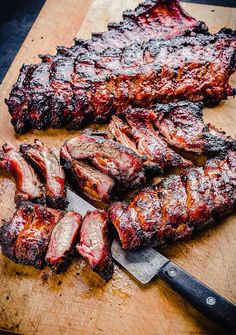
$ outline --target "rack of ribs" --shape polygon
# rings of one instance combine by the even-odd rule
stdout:
[[[180,49],[175,52],[188,51],[196,52],[183,47],[184,42],[180,40],[172,45],[167,45],[163,42],[155,43],[147,42],[151,40],[167,40],[175,36],[198,34],[203,41],[208,30],[204,23],[196,20],[186,13],[180,6],[178,0],[147,0],[144,4],[140,5],[133,11],[128,11],[123,14],[123,21],[117,24],[112,23],[108,25],[108,32],[93,34],[91,40],[84,41],[79,39],[75,41],[75,45],[70,48],[59,47],[57,56],[41,55],[42,63],[22,66],[19,77],[11,92],[10,97],[6,100],[16,133],[22,133],[32,128],[40,129],[50,127],[58,128],[67,126],[72,129],[77,129],[90,120],[106,120],[110,111],[118,108],[117,104],[121,103],[122,98],[125,98],[125,106],[129,102],[140,102],[140,93],[133,86],[132,81],[146,86],[150,75],[155,73],[162,85],[169,77],[168,72],[174,72],[173,76],[180,77],[185,68],[175,65],[175,69],[167,68],[161,64],[158,68],[158,58],[147,49],[158,49],[163,47],[163,53],[167,48],[173,55],[173,49]],[[225,60],[224,53],[228,53],[230,41],[216,44],[222,53],[222,61],[220,66],[222,74],[221,82],[224,86],[232,70],[225,71],[228,64]],[[231,93],[230,89],[222,88],[217,94],[216,102]],[[114,104],[109,107],[109,100],[113,100],[113,94],[108,92],[110,86],[114,86],[116,93]],[[143,102],[155,98],[162,99],[155,92],[147,94]],[[200,51],[208,53],[208,49],[199,44]],[[215,57],[211,58],[209,63],[213,64],[218,57],[217,52]],[[197,93],[194,99],[202,99],[201,94]],[[97,105],[100,105],[98,113],[93,112]],[[222,37],[225,41],[229,38],[229,33]],[[105,78],[108,86],[100,84]],[[198,67],[199,63],[195,64],[191,58],[192,66]],[[207,73],[208,64],[201,71]],[[108,79],[115,77],[116,79],[108,84]],[[141,55],[140,48],[148,51]],[[207,44],[210,37],[206,37],[205,44]],[[92,95],[89,100],[83,96]],[[198,41],[193,49],[198,49]],[[208,61],[203,58],[202,65]],[[208,89],[209,96],[211,89],[211,85]],[[197,81],[197,88],[201,83]],[[181,81],[178,88],[181,90]],[[137,63],[134,62],[137,55]],[[211,49],[214,51],[214,44]],[[155,62],[151,59],[155,57]]]
[[[114,194],[116,189],[128,189],[139,187],[145,183],[145,178],[143,164],[141,157],[132,150],[116,142],[98,134],[87,132],[65,142],[61,150],[61,161],[69,175],[71,175],[77,185],[86,196],[94,200],[109,201]]]
[[[6,143],[2,146],[2,150],[0,150],[0,167],[4,169],[8,172],[15,178],[16,184],[15,203],[19,204],[24,201],[31,201],[37,203],[45,203],[45,196],[43,186],[40,181],[33,169],[24,158],[13,146]]]
[[[124,202],[119,202],[115,203],[110,207],[109,212],[110,221],[117,230],[123,248],[128,249],[137,248],[141,246],[150,245],[160,246],[189,236],[195,231],[214,224],[218,218],[226,215],[235,209],[236,201],[236,151],[229,151],[225,157],[220,157],[209,159],[203,167],[195,167],[187,169],[180,175],[174,175],[164,179],[159,183],[152,187],[147,188],[136,194],[130,203]]]
[[[83,221],[80,234],[80,241],[76,248],[79,254],[88,260],[89,264],[93,271],[97,272],[103,279],[107,280],[111,279],[113,272],[113,264],[110,246],[110,242],[108,236],[108,217],[107,213],[98,210],[94,210],[87,213]]]
[[[54,152],[46,146],[39,140],[35,138],[34,145],[28,144],[22,144],[20,147],[20,151],[25,158],[30,162],[43,177],[45,181],[46,202],[49,207],[60,209],[64,209],[67,204],[67,200],[65,186],[65,177],[64,172]]]
[[[203,107],[202,103],[192,103],[188,101],[166,104],[155,104],[150,109],[138,108],[129,108],[123,112],[120,117],[113,116],[108,126],[108,136],[116,140],[120,143],[130,148],[147,159],[144,163],[144,167],[155,168],[160,171],[164,170],[168,167],[189,167],[191,163],[172,150],[167,144],[173,148],[180,149],[187,152],[192,152],[209,156],[224,154],[229,150],[235,150],[236,146],[236,140],[226,135],[211,124],[205,124],[203,118]]]

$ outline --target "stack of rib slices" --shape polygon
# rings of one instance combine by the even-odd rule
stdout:
[[[236,140],[228,136],[213,125],[204,123],[203,114],[203,105],[212,106],[236,94],[236,90],[230,87],[229,79],[236,69],[236,32],[225,28],[214,34],[210,34],[205,24],[193,18],[182,9],[177,0],[148,0],[133,11],[124,12],[122,22],[109,24],[106,32],[92,35],[90,40],[76,40],[71,48],[59,47],[56,56],[41,55],[42,63],[22,66],[19,77],[11,92],[7,103],[15,131],[20,134],[32,129],[58,128],[79,129],[92,122],[108,124],[107,128],[98,131],[86,130],[64,143],[60,151],[60,160],[54,152],[37,139],[34,144],[22,144],[19,151],[7,143],[0,152],[0,166],[15,176],[17,187],[15,201],[18,207],[12,218],[3,222],[0,232],[0,240],[3,253],[15,262],[33,265],[41,269],[46,263],[55,271],[64,270],[76,252],[87,259],[92,269],[106,280],[112,277],[113,267],[110,244],[114,227],[124,249],[133,249],[148,245],[162,246],[176,240],[190,236],[195,231],[209,226],[235,209],[236,199]],[[108,211],[95,210],[86,214],[84,218],[72,211],[67,211],[66,183],[88,199],[109,204]],[[172,171],[176,173],[149,187],[153,176],[166,174]],[[127,201],[122,201],[124,192],[128,189],[140,189]],[[196,164],[196,156],[204,157],[204,164]]]

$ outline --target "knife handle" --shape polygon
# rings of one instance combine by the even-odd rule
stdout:
[[[168,284],[175,290],[179,293],[191,304],[200,312],[213,321],[223,327],[231,331],[236,331],[236,305],[227,300],[222,296],[217,293],[201,282],[184,270],[172,262],[168,262],[159,270],[158,274],[161,279]]]

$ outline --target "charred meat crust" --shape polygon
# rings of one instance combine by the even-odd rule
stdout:
[[[72,158],[68,152],[65,146],[63,146],[60,153],[61,160],[61,164],[62,164],[66,173],[67,178],[73,187],[77,192],[81,192],[88,198],[95,201],[103,202],[108,203],[115,198],[116,185],[114,179],[108,176],[104,173],[93,167],[92,165],[85,161],[78,161]]]
[[[54,228],[52,232],[45,260],[50,267],[57,273],[64,271],[68,266],[73,255],[75,245],[79,238],[79,233],[82,222],[82,218],[80,214],[70,211],[63,216]]]
[[[130,105],[143,106],[147,107],[156,102],[168,103],[179,100],[201,101],[206,105],[213,106],[234,93],[229,84],[229,78],[235,69],[235,47],[236,43],[235,32],[225,29],[214,35],[201,35],[176,37],[168,41],[158,40],[150,40],[142,44],[133,44],[123,49],[106,49],[102,53],[92,52],[78,56],[71,67],[74,72],[70,74],[73,81],[68,93],[68,86],[62,85],[58,88],[60,95],[59,99],[65,99],[69,100],[67,107],[70,121],[67,125],[68,129],[78,129],[89,121],[102,122],[107,121],[112,113],[122,111]],[[43,88],[39,100],[35,103],[36,98],[30,97],[36,105],[35,107],[46,104],[49,97],[44,97],[49,93]],[[21,132],[23,128],[21,112],[12,121],[16,131]],[[33,128],[29,104],[28,111],[24,111],[24,115]],[[57,99],[58,92],[53,95],[53,99]],[[52,125],[52,120],[45,127]],[[62,123],[66,127],[66,121]],[[33,89],[26,89],[30,92]],[[31,82],[35,81],[32,77]],[[51,109],[49,106],[49,114]],[[55,118],[51,115],[51,119]],[[33,119],[35,114],[34,110]]]
[[[46,146],[39,140],[35,138],[34,145],[28,144],[22,144],[20,147],[20,151],[25,158],[30,162],[43,177],[46,183],[45,187],[46,195],[46,202],[48,206],[53,208],[60,209],[64,209],[67,205],[67,200],[65,186],[65,177],[64,172],[54,152]]]
[[[192,166],[192,164],[189,160],[185,159],[168,147],[166,143],[154,127],[152,120],[156,116],[151,110],[138,108],[129,108],[123,112],[125,118],[127,123],[122,130],[120,124],[120,130],[118,134],[114,129],[118,126],[114,125],[118,117],[113,117],[108,130],[113,133],[114,137],[120,142],[125,145],[128,141],[123,136],[127,136],[129,130],[129,136],[136,145],[136,149],[143,158],[145,168],[149,170],[157,171],[162,173],[172,167],[176,167],[183,168]]]
[[[191,235],[193,231],[202,229],[214,224],[218,218],[227,215],[235,209],[236,201],[236,194],[235,190],[236,180],[236,155],[235,151],[229,151],[224,158],[220,157],[209,159],[206,163],[203,168],[190,168],[182,173],[181,175],[168,177],[156,185],[140,192],[136,195],[130,203],[121,202],[115,203],[109,208],[109,219],[116,229],[122,244],[123,248],[128,249],[136,248],[146,245],[154,245],[158,246],[167,244],[173,241],[187,237]]]
[[[152,107],[153,112],[155,112],[156,116],[154,123],[160,133],[170,145],[176,148],[209,156],[215,155],[221,153],[225,154],[229,150],[235,150],[236,146],[236,140],[230,137],[225,135],[226,134],[210,124],[205,124],[203,118],[203,103],[192,103],[188,101],[183,101],[181,102],[166,104],[157,104]]]
[[[9,221],[5,221],[0,229],[0,241],[3,254],[15,262],[34,266],[40,269],[44,267],[45,263],[45,256],[52,231],[55,226],[62,216],[62,212],[39,205],[34,205],[30,203],[25,203],[18,208],[13,216]]]
[[[18,151],[12,146],[6,143],[2,146],[2,150],[0,150],[0,167],[4,169],[10,173],[15,179],[16,184],[16,188],[15,201],[17,205],[24,201],[30,201],[36,203],[45,203],[45,198],[43,186],[40,181],[33,169]]]
[[[94,210],[87,213],[83,221],[80,234],[80,241],[76,248],[79,254],[88,260],[89,264],[93,271],[97,272],[103,279],[107,280],[111,279],[113,272],[114,267],[113,264],[110,246],[110,243],[108,237],[108,218],[107,213],[98,210]]]
[[[65,142],[64,147],[72,158],[81,161],[86,160],[88,161],[99,170],[103,172],[116,180],[120,187],[127,188],[134,188],[140,186],[145,182],[145,178],[142,160],[135,152],[124,146],[116,142],[94,134],[84,134]]]
[[[41,129],[51,126],[56,128],[66,126],[75,129],[92,119],[106,120],[108,111],[103,112],[105,104],[107,110],[109,101],[105,102],[106,89],[102,95],[98,92],[94,94],[92,99],[101,105],[95,118],[94,111],[94,106],[83,97],[84,101],[83,106],[79,106],[78,96],[89,88],[88,82],[75,85],[77,93],[73,95],[74,80],[78,75],[82,77],[85,72],[89,80],[94,79],[94,71],[101,73],[102,77],[107,78],[108,69],[104,66],[93,68],[98,56],[108,53],[110,49],[123,48],[134,43],[142,44],[151,39],[168,39],[174,36],[186,34],[206,34],[208,30],[204,23],[197,21],[185,12],[176,0],[166,1],[153,1],[147,0],[144,4],[140,5],[133,11],[126,11],[123,16],[123,21],[117,24],[109,23],[107,31],[103,33],[93,34],[91,40],[75,40],[75,45],[70,48],[58,47],[57,56],[41,55],[42,63],[31,65],[23,65],[16,83],[13,87],[10,97],[6,102],[8,106],[16,132],[22,133],[32,128]],[[132,64],[132,58],[126,56],[130,53],[129,49],[123,52],[126,65]],[[120,95],[125,97],[127,93],[126,89]],[[90,92],[94,91],[95,86]]]

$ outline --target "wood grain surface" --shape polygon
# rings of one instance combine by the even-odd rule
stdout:
[[[82,259],[75,259],[71,267],[65,274],[55,275],[47,267],[42,271],[29,267],[15,264],[0,254],[0,329],[27,335],[38,334],[42,335],[125,334],[139,335],[186,334],[224,334],[223,330],[218,328],[186,303],[185,301],[157,279],[145,286],[140,285],[116,265],[114,278],[107,284],[91,271]],[[62,130],[34,131],[21,136],[16,136],[10,123],[10,119],[4,101],[17,77],[22,63],[38,62],[37,53],[55,53],[56,45],[71,46],[73,37],[89,38],[91,31],[104,31],[108,22],[120,20],[122,11],[129,8],[133,8],[138,4],[138,0],[118,0],[114,1],[104,0],[48,0],[42,10],[16,57],[0,88],[0,145],[7,141],[17,145],[25,141],[32,142],[34,138],[39,138],[52,147],[59,148],[65,139],[71,137],[75,134]],[[175,244],[164,251],[167,256],[228,299],[236,302],[236,216],[231,215],[216,227],[200,234],[190,240]],[[236,9],[183,3],[183,5],[193,16],[205,21],[213,32],[224,26],[236,28]],[[230,135],[235,136],[236,112],[235,113],[236,101],[231,98],[214,109],[205,109],[205,119],[222,128]],[[15,189],[14,181],[5,173],[0,171],[0,219],[9,217],[14,209],[13,197]],[[236,77],[234,83],[236,87]]]

